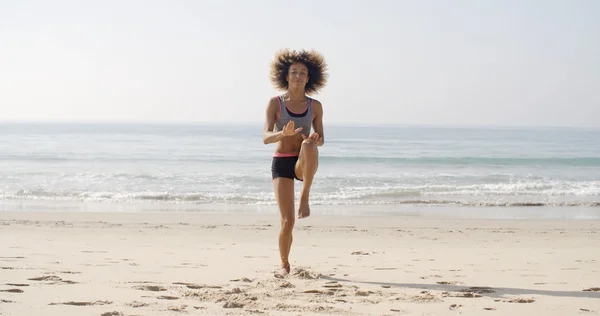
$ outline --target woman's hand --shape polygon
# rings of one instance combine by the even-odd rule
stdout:
[[[282,135],[285,136],[291,136],[296,134],[302,130],[302,127],[301,127],[294,129],[295,125],[294,121],[290,120],[283,128],[282,131]]]

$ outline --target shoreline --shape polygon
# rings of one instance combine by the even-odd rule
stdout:
[[[221,221],[226,219],[236,222],[243,219],[247,219],[251,221],[260,220],[270,220],[279,221],[279,213],[275,210],[261,212],[225,211],[216,210],[210,211],[172,211],[168,210],[156,211],[117,211],[106,209],[102,211],[67,211],[63,210],[43,211],[0,211],[0,220],[18,220],[69,221],[73,220],[80,221],[98,221],[138,223],[153,219],[159,222],[177,223],[184,221],[193,222],[210,220]],[[400,212],[385,212],[357,213],[350,212],[342,215],[334,213],[318,213],[316,209],[311,209],[311,215],[308,220],[296,219],[296,223],[325,221],[327,223],[354,221],[365,219],[371,223],[387,223],[392,226],[404,221],[419,221],[431,223],[442,222],[442,223],[463,222],[467,223],[472,222],[523,223],[553,223],[558,224],[572,222],[579,222],[600,223],[600,218],[594,217],[571,216],[567,218],[550,216],[542,217],[530,216],[526,217],[504,216],[472,216],[454,213],[452,216],[448,214],[459,210],[455,208],[443,207],[448,209],[441,211],[437,207],[427,210],[407,210]],[[471,212],[481,212],[482,210],[474,208]],[[519,209],[518,211],[528,211]]]
[[[437,205],[393,204],[360,204],[338,205],[311,205],[311,213],[317,216],[364,216],[444,218],[457,219],[501,219],[524,220],[556,219],[565,220],[600,220],[600,207],[596,206],[471,206]],[[86,214],[97,213],[166,214],[207,214],[214,215],[225,214],[278,215],[278,209],[276,205],[211,204],[171,203],[122,203],[36,200],[6,200],[0,202],[0,214],[8,212],[69,213],[82,213]]]

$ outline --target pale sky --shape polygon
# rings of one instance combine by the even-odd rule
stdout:
[[[600,127],[600,0],[535,0],[371,1],[169,0],[160,1],[138,0],[69,1],[63,0],[1,0],[0,8],[0,120],[182,122],[221,121],[262,123],[268,98],[279,93],[273,89],[268,79],[269,63],[278,48],[313,48],[323,53],[330,68],[329,84],[315,97],[324,104],[324,124],[397,124],[579,126]]]

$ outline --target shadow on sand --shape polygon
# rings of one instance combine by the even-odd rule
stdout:
[[[321,279],[340,282],[347,282],[395,287],[421,289],[422,290],[430,290],[449,291],[453,292],[458,291],[468,291],[472,289],[476,289],[475,291],[484,296],[499,298],[503,297],[505,295],[511,295],[515,296],[524,295],[534,295],[545,296],[566,297],[589,298],[600,298],[600,292],[588,291],[559,291],[532,289],[517,288],[495,287],[491,287],[483,285],[476,285],[472,286],[462,285],[434,284],[399,283],[385,282],[380,282],[353,280],[328,276],[321,276]],[[483,293],[476,290],[484,289]]]

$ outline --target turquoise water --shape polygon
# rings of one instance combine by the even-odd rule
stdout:
[[[532,206],[600,207],[600,129],[535,128],[459,128],[326,126],[326,145],[320,148],[320,164],[311,195],[313,205],[375,205]],[[261,137],[262,125],[165,125],[0,123],[0,205],[34,201],[120,203],[129,204],[151,203],[205,205],[243,205],[248,206],[275,205],[271,182],[270,165],[274,145],[263,145]],[[300,191],[300,181],[295,190]]]

